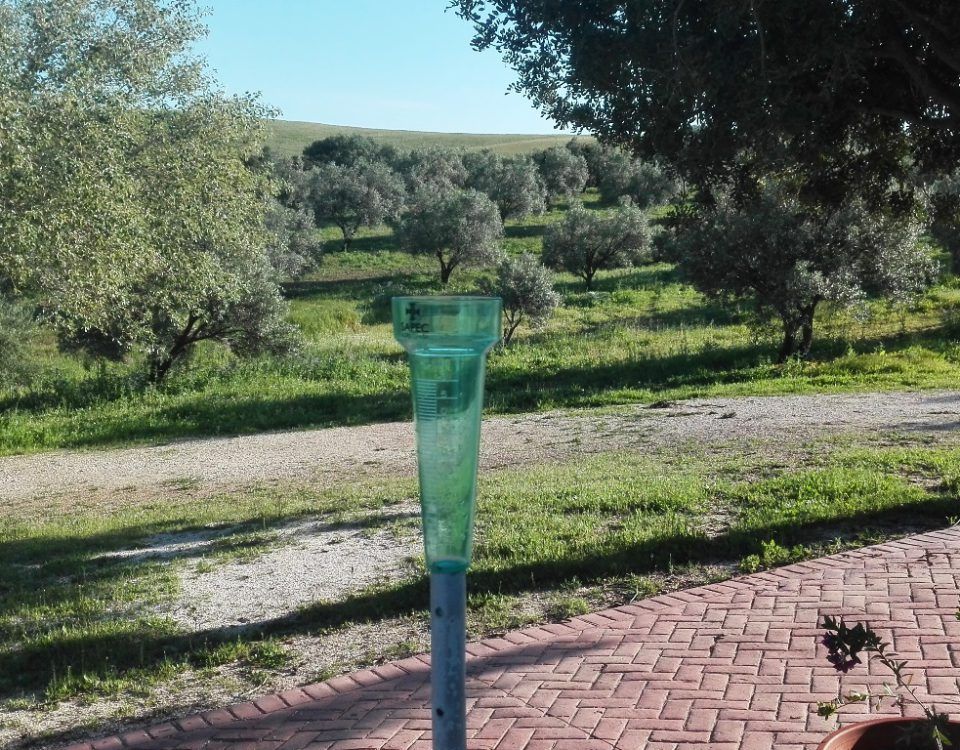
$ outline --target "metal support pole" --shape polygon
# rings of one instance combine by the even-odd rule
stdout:
[[[431,577],[431,678],[433,745],[434,750],[466,750],[465,665],[465,639],[466,581],[464,572],[450,573],[432,572]]]

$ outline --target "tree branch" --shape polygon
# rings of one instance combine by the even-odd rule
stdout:
[[[931,51],[945,64],[960,74],[960,51],[950,41],[943,29],[931,19],[913,7],[913,0],[906,2],[902,0],[893,0],[893,2],[910,21],[921,35],[929,42]]]
[[[933,78],[914,57],[897,30],[891,30],[884,46],[888,49],[887,53],[880,52],[880,57],[893,60],[899,63],[917,87],[927,96],[946,108],[952,113],[960,113],[960,92],[954,90]]]

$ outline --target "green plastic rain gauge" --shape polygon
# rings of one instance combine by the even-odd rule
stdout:
[[[435,750],[466,750],[465,687],[465,644],[466,572],[471,560],[477,471],[486,353],[501,337],[501,299],[485,297],[451,296],[447,297],[397,297],[392,300],[394,335],[408,352],[411,370],[425,554],[431,580],[431,676],[433,745]]]

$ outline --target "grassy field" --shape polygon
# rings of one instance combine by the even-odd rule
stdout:
[[[526,134],[490,134],[444,133],[375,129],[281,120],[271,120],[268,125],[268,144],[275,153],[285,156],[299,155],[307,145],[316,140],[336,135],[357,135],[370,137],[382,143],[403,148],[436,147],[471,150],[489,149],[502,154],[525,154],[567,143],[572,136],[559,134],[530,135]]]
[[[709,300],[681,282],[672,266],[661,264],[602,273],[591,293],[573,276],[560,275],[556,284],[564,303],[544,330],[520,330],[514,345],[491,355],[488,379],[488,413],[515,413],[561,408],[584,408],[700,396],[826,392],[912,388],[952,388],[960,381],[960,284],[951,276],[929,291],[912,310],[895,311],[878,302],[854,311],[821,306],[811,360],[775,365],[777,328],[756,328],[750,308],[733,309]],[[475,290],[484,272],[457,270],[447,289],[439,283],[435,261],[399,252],[387,228],[364,231],[349,251],[340,251],[335,229],[324,230],[330,249],[318,273],[286,286],[292,317],[305,334],[303,351],[288,359],[238,360],[217,346],[206,347],[160,388],[144,387],[136,363],[85,369],[81,361],[58,353],[52,342],[44,342],[36,355],[43,365],[31,389],[0,394],[0,454],[164,441],[185,436],[241,434],[267,430],[357,424],[410,418],[407,366],[401,348],[393,341],[388,308],[389,296],[404,293],[469,292]],[[507,225],[507,252],[539,251],[544,226],[563,217],[559,207],[545,215]]]
[[[666,590],[727,577],[954,522],[960,485],[960,446],[950,434],[934,438],[875,435],[860,438],[771,446],[714,446],[710,455],[675,449],[645,454],[602,454],[566,463],[487,472],[481,478],[475,561],[469,578],[471,636],[488,635],[534,622],[558,620],[606,605],[623,603]],[[418,520],[392,521],[383,511],[410,501],[413,479],[321,490],[286,486],[184,501],[175,495],[144,503],[119,500],[110,507],[64,507],[42,501],[18,509],[0,508],[0,729],[4,713],[52,711],[61,700],[127,700],[126,712],[135,714],[184,679],[215,684],[224,665],[238,666],[248,689],[264,690],[297,659],[293,638],[330,637],[356,627],[404,618],[425,629],[428,584],[421,565],[409,576],[333,601],[320,602],[242,630],[187,632],[162,612],[180,594],[178,571],[201,555],[206,565],[224,564],[240,553],[248,560],[272,549],[279,524],[310,515],[336,523],[359,522],[400,535],[419,534]],[[185,550],[166,560],[119,556],[118,552],[143,546],[158,534],[200,534],[217,539],[211,547]],[[360,661],[370,663],[403,654],[404,644],[377,641]],[[358,665],[344,662],[319,674],[323,677]]]

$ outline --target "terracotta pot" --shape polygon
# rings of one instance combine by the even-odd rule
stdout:
[[[877,718],[846,726],[833,732],[825,738],[817,750],[913,750],[896,743],[899,736],[899,730],[921,721],[917,719],[889,718]],[[951,721],[948,733],[954,748],[960,748],[960,722]],[[922,746],[919,750],[929,750]]]

